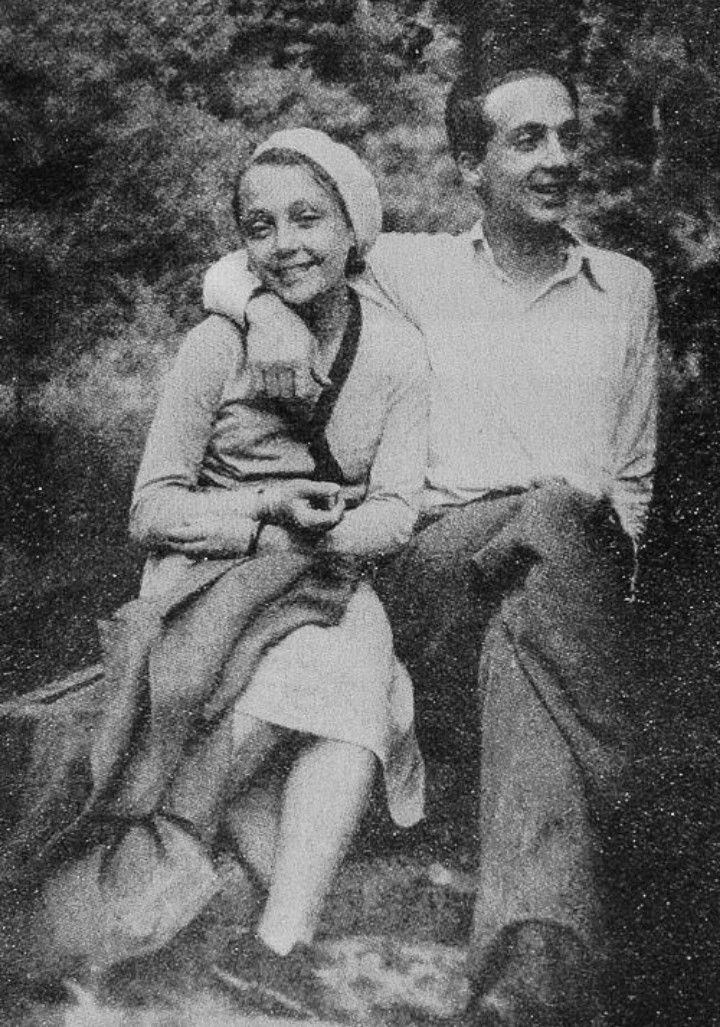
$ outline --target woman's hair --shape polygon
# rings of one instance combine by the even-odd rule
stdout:
[[[321,187],[330,194],[339,206],[348,227],[355,231],[345,203],[334,181],[323,168],[310,158],[293,150],[278,148],[265,151],[245,165],[239,172],[235,180],[232,199],[232,209],[238,230],[242,233],[242,208],[240,198],[241,184],[246,173],[254,166],[274,166],[279,167],[298,166],[307,168]],[[360,274],[365,270],[366,264],[357,251],[357,247],[353,244],[348,255],[345,271],[346,277]]]

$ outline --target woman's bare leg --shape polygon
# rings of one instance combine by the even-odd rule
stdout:
[[[253,717],[234,714],[214,737],[210,754],[206,744],[185,763],[173,786],[169,806],[171,812],[191,821],[209,840],[214,835],[222,806],[233,792],[243,791],[232,803],[229,824],[241,854],[269,886],[269,896],[256,932],[266,945],[283,955],[297,943],[312,940],[323,901],[367,805],[377,759],[369,750],[344,742],[318,738],[296,756],[281,793],[278,777],[270,774],[260,785],[248,787],[271,752],[287,733],[282,729]],[[226,766],[222,788],[211,771],[216,764]]]
[[[319,739],[299,754],[289,774],[284,791],[270,892],[257,931],[263,942],[280,954],[286,954],[299,942],[309,942],[313,937],[323,902],[366,807],[375,770],[376,758],[369,750],[341,741]]]

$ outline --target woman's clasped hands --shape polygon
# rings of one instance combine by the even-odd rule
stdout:
[[[336,483],[316,481],[309,479],[289,479],[265,487],[261,494],[260,518],[264,525],[258,538],[258,549],[301,549],[314,548],[323,535],[341,522],[345,511],[345,500],[340,486]]]

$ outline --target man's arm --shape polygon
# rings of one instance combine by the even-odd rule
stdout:
[[[236,250],[224,256],[210,266],[204,277],[203,286],[203,305],[206,311],[221,314],[229,318],[239,325],[244,323],[248,303],[254,292],[261,287],[261,282],[249,269],[245,250]]]
[[[246,358],[255,394],[269,398],[315,402],[324,383],[323,379],[313,372],[313,365],[317,352],[317,341],[300,318],[275,295],[262,289],[261,281],[249,270],[245,251],[239,250],[226,255],[208,268],[203,285],[203,305],[208,312],[224,315],[246,329]]]
[[[223,257],[209,268],[204,280],[203,305],[208,312],[221,314],[247,327],[247,359],[256,393],[275,398],[315,401],[323,382],[312,370],[317,350],[316,340],[298,316],[272,294],[261,291],[261,283],[249,269],[245,251],[238,250]],[[400,233],[380,235],[369,257],[367,270],[352,281],[358,291],[384,306],[396,309],[419,328],[418,300],[424,293],[427,285],[423,260],[418,259],[416,235]]]
[[[630,310],[631,324],[631,337],[623,375],[623,384],[615,440],[616,465],[612,500],[625,529],[637,544],[645,528],[652,495],[657,443],[657,432],[659,376],[657,303],[651,276],[644,268],[643,274],[634,295]]]
[[[426,261],[418,243],[419,239],[428,238],[410,233],[384,233],[379,237],[367,258],[367,270],[352,281],[360,292],[370,296],[383,305],[395,308],[418,327],[418,300],[425,290],[427,279]],[[249,269],[245,250],[236,250],[226,255],[210,266],[205,276],[203,286],[203,306],[208,312],[221,314],[240,324],[251,319],[261,297],[256,294],[263,284]],[[287,310],[275,297],[277,306]]]

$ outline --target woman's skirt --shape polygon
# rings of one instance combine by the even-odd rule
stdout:
[[[374,752],[383,768],[389,812],[400,826],[414,825],[424,814],[424,766],[415,735],[412,685],[406,670],[395,656],[390,626],[381,603],[369,584],[361,582],[350,600],[340,624],[328,628],[309,624],[292,632],[263,657],[248,686],[235,704],[235,713],[254,717],[294,731],[353,744]]]

